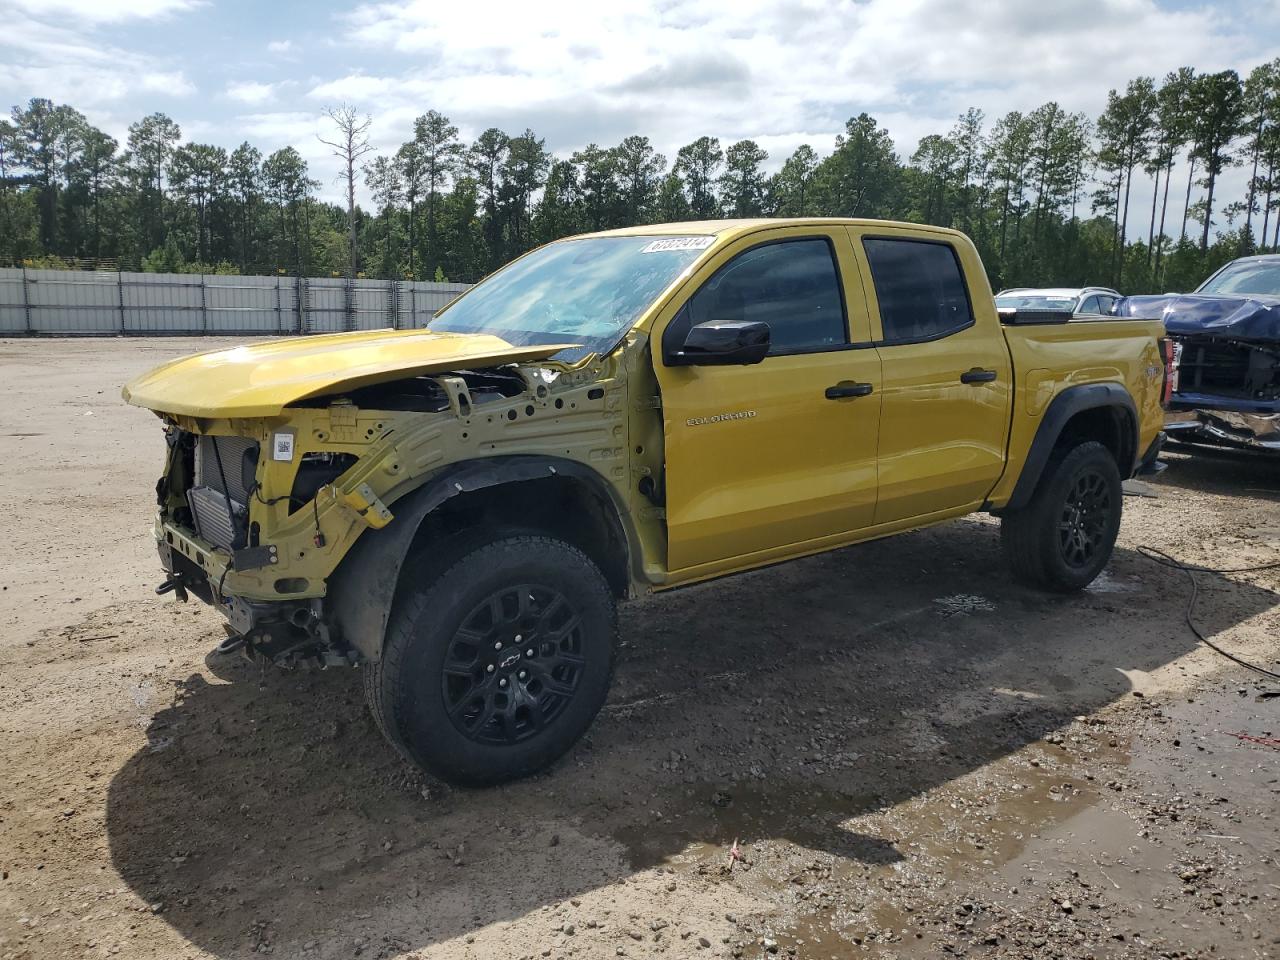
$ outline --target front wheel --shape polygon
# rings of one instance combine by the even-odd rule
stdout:
[[[616,605],[608,584],[596,565],[578,549],[562,541],[536,536],[516,536],[492,542],[468,551],[433,581],[410,587],[389,624],[382,660],[367,668],[366,689],[372,712],[390,741],[412,760],[443,779],[462,785],[490,785],[534,773],[562,756],[588,728],[605,699],[611,677],[616,633]]]
[[[1055,592],[1075,592],[1093,581],[1110,559],[1119,530],[1122,508],[1121,478],[1112,453],[1099,442],[1088,441],[1058,453],[1051,459],[1027,507],[1003,515],[1001,526],[1002,543],[1015,580]]]

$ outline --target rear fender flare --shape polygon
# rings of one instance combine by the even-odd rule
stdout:
[[[425,518],[451,498],[498,485],[562,476],[583,481],[611,506],[627,553],[626,570],[633,575],[636,535],[629,522],[629,516],[616,491],[600,474],[579,462],[541,455],[474,459],[442,468],[416,489],[391,504],[395,519],[384,528],[365,530],[328,580],[326,607],[344,639],[369,661],[379,660],[396,594],[403,563]]]
[[[1078,414],[1087,410],[1111,407],[1122,411],[1122,430],[1129,430],[1129,448],[1134,458],[1130,463],[1117,463],[1122,477],[1130,477],[1136,467],[1136,458],[1141,452],[1138,447],[1138,418],[1135,404],[1127,389],[1122,384],[1107,382],[1071,386],[1062,391],[1050,402],[1031,444],[1020,475],[1009,501],[1000,512],[1022,508],[1030,501],[1052,453],[1069,421]]]

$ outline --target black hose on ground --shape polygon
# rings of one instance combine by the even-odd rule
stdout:
[[[1196,571],[1223,574],[1256,572],[1280,568],[1280,561],[1252,566],[1235,568],[1213,568],[1186,564],[1153,547],[1139,546],[1137,551],[1151,561],[1166,567],[1184,572],[1191,583],[1191,592],[1183,615],[1186,624],[1199,641],[1222,656],[1256,673],[1280,682],[1280,674],[1247,661],[1220,647],[1207,638],[1194,622],[1193,613],[1198,594],[1198,583],[1195,576]]]

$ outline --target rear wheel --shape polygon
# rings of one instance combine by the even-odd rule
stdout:
[[[1026,508],[1004,514],[1001,525],[1002,543],[1015,580],[1058,592],[1075,592],[1092,582],[1111,558],[1121,519],[1122,493],[1118,468],[1110,451],[1100,443],[1091,441],[1055,453]]]
[[[412,586],[392,618],[382,659],[371,667],[366,686],[372,712],[389,739],[411,760],[444,779],[463,785],[488,785],[530,774],[560,758],[586,730],[604,701],[612,671],[616,630],[616,603],[602,573],[581,551],[562,541],[536,536],[515,536],[472,548],[431,581]]]

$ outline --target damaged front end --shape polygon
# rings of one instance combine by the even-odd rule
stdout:
[[[570,369],[548,358],[529,364],[485,355],[479,363],[404,372],[380,380],[366,377],[354,383],[335,374],[322,390],[312,381],[306,396],[282,396],[274,407],[254,399],[254,409],[230,388],[214,410],[207,396],[199,415],[176,411],[186,396],[174,388],[171,397],[152,396],[166,429],[166,470],[157,485],[158,508],[154,532],[166,578],[157,592],[198,597],[225,616],[228,639],[221,647],[287,667],[354,665],[379,656],[382,628],[368,630],[340,612],[368,602],[381,609],[383,584],[359,581],[367,596],[334,593],[339,574],[348,574],[356,540],[390,525],[399,515],[406,538],[417,528],[409,496],[464,461],[551,457],[588,466],[614,484],[626,484],[625,383],[614,360],[587,362]],[[261,365],[254,370],[257,387],[266,380]]]
[[[1205,443],[1280,454],[1280,413],[1257,415],[1218,410],[1194,410],[1190,411],[1169,411],[1164,430],[1170,438],[1187,442]]]
[[[334,437],[332,423],[350,409],[343,401],[335,415],[321,418],[307,410],[265,420],[226,421],[166,416],[167,469],[157,485],[158,510],[154,532],[166,579],[156,590],[185,600],[189,594],[216,608],[226,619],[227,638],[223,651],[235,649],[286,666],[327,666],[356,663],[357,656],[331,632],[325,608],[323,575],[333,562],[330,548],[361,526],[376,526],[391,515],[372,494],[359,466],[366,451],[345,437]],[[372,499],[373,512],[344,509],[354,494],[358,506]]]
[[[1192,294],[1194,295],[1128,297],[1118,303],[1117,312],[1123,316],[1162,319],[1175,346],[1176,381],[1168,407],[1166,431],[1172,439],[1280,454],[1280,296]]]

